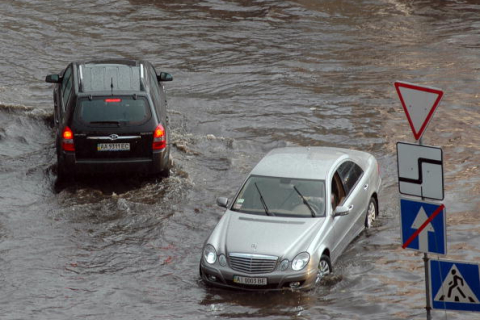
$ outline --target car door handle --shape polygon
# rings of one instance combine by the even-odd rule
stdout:
[[[363,188],[364,190],[368,190],[369,185],[367,184],[365,184]]]

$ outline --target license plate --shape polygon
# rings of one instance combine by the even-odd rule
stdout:
[[[128,143],[102,143],[97,145],[97,151],[129,151],[130,149],[130,144]]]
[[[233,282],[235,283],[242,284],[250,285],[254,285],[258,286],[267,285],[267,278],[255,278],[238,276],[234,276],[233,278]]]

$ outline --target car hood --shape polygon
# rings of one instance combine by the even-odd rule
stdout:
[[[319,236],[321,228],[326,218],[291,218],[251,215],[227,210],[224,216],[219,223],[210,238],[213,242],[217,242],[217,248],[222,248],[225,253],[236,253],[259,254],[270,255],[292,259],[300,252],[307,251],[315,238]]]

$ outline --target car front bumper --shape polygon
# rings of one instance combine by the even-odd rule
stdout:
[[[203,281],[209,285],[233,289],[250,290],[258,291],[259,290],[281,290],[302,289],[304,290],[313,288],[315,286],[318,270],[309,265],[300,271],[294,271],[290,270],[280,271],[275,270],[274,272],[263,274],[249,274],[236,271],[229,268],[228,266],[224,267],[220,266],[217,261],[214,265],[209,265],[201,258],[200,267],[200,273]],[[235,283],[234,280],[234,276],[237,276],[251,278],[267,278],[267,285],[250,285]]]

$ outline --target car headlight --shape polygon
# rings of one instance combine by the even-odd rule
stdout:
[[[217,254],[215,248],[211,245],[209,244],[205,246],[203,252],[203,256],[205,261],[210,264],[214,264],[216,262],[217,258]]]
[[[296,271],[302,270],[308,263],[310,258],[310,255],[306,252],[304,252],[297,255],[292,262],[292,269]]]

